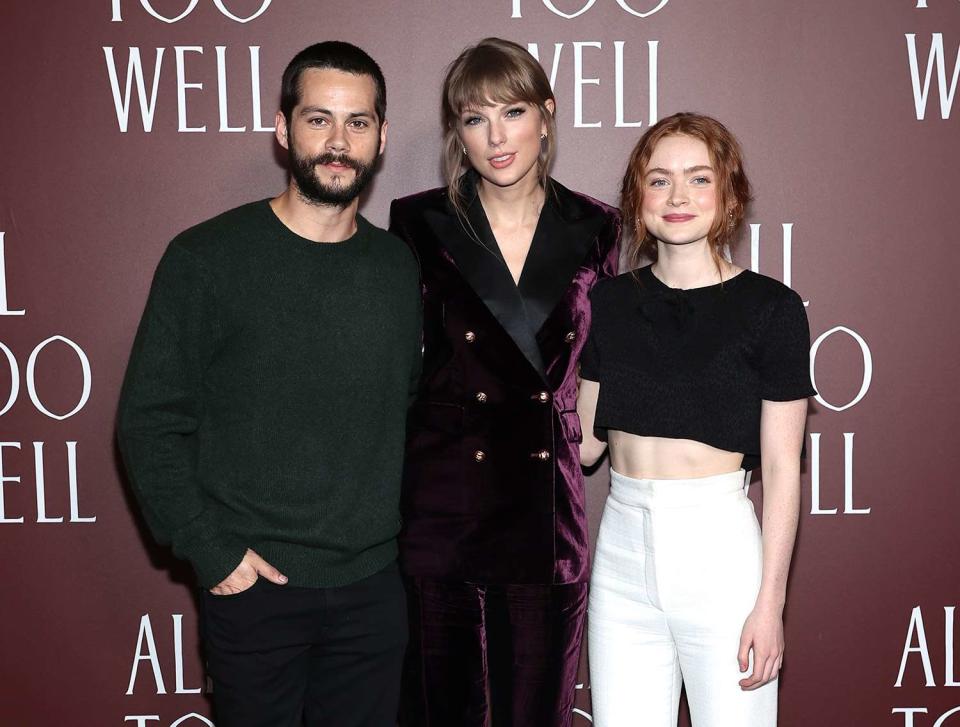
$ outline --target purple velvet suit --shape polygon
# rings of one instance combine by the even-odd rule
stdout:
[[[589,291],[598,279],[616,274],[621,219],[617,210],[551,182],[519,283],[513,283],[476,193],[476,176],[469,172],[461,181],[467,205],[464,219],[455,214],[442,187],[393,202],[390,229],[409,244],[420,261],[424,312],[424,358],[420,388],[410,414],[402,503],[401,563],[411,585],[411,643],[406,680],[405,725],[480,725],[492,709],[494,726],[568,724],[581,636],[589,554],[583,482],[578,453],[581,431],[576,411],[577,361],[590,329]],[[509,676],[495,674],[499,661]]]

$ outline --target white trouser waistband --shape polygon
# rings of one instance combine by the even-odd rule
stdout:
[[[742,469],[732,472],[704,477],[679,479],[632,478],[621,474],[611,468],[611,487],[610,496],[625,505],[650,509],[654,508],[693,507],[708,505],[718,500],[732,497],[745,497],[745,471]]]

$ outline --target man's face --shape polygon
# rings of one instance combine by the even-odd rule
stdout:
[[[331,69],[306,69],[300,77],[300,101],[293,110],[288,125],[282,114],[277,115],[278,140],[288,151],[291,174],[302,199],[311,204],[344,207],[351,203],[367,185],[372,177],[376,160],[385,147],[387,123],[376,117],[375,106],[376,85],[372,77],[347,73]]]

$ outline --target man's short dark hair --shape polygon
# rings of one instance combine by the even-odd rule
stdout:
[[[321,69],[330,69],[358,75],[368,75],[374,80],[376,88],[375,101],[375,111],[378,122],[382,124],[385,118],[386,102],[385,80],[379,65],[363,50],[349,43],[338,41],[325,41],[308,47],[297,54],[290,62],[283,73],[281,91],[281,111],[290,125],[292,112],[300,100],[300,78],[304,70],[312,68]]]

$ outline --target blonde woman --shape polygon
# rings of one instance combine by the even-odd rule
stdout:
[[[390,229],[409,243],[420,260],[424,311],[423,373],[410,417],[402,507],[401,562],[408,578],[411,634],[403,696],[402,724],[420,727],[570,725],[586,600],[588,554],[583,485],[578,449],[581,434],[576,409],[576,365],[590,325],[588,294],[595,281],[615,274],[620,226],[618,211],[559,185],[547,175],[556,147],[555,100],[544,71],[523,47],[491,37],[465,50],[450,66],[443,88],[444,158],[449,185],[393,202]]]

